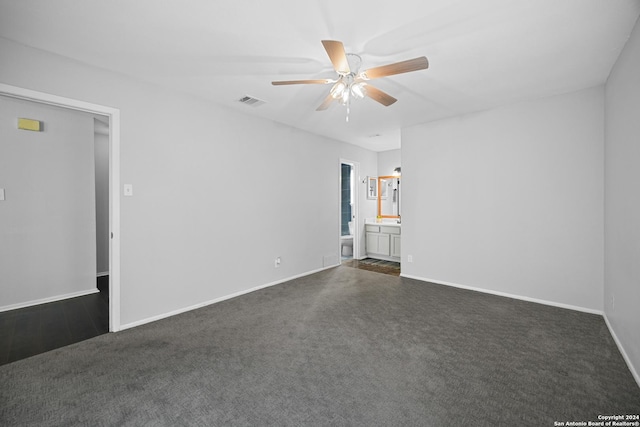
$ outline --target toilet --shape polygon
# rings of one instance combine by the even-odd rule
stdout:
[[[349,234],[350,235],[345,235],[340,237],[341,239],[341,255],[344,255],[344,248],[347,247],[351,248],[351,254],[349,255],[353,255],[353,222],[348,222]]]

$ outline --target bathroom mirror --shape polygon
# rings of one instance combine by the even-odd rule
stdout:
[[[378,216],[382,218],[400,218],[400,206],[401,208],[400,199],[401,201],[400,186],[401,178],[398,176],[380,176],[378,179]]]
[[[378,182],[377,177],[370,176],[368,177],[367,178],[367,199],[376,200],[378,195]]]

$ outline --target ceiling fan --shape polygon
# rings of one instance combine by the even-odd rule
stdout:
[[[398,100],[367,82],[373,79],[420,70],[428,68],[428,60],[424,56],[408,60],[360,71],[361,57],[355,54],[346,53],[342,42],[331,40],[322,40],[323,45],[338,75],[338,79],[321,79],[303,80],[273,81],[272,85],[315,84],[333,84],[327,96],[316,110],[319,111],[326,110],[334,100],[347,107],[347,122],[348,120],[350,102],[351,98],[361,99],[366,96],[385,106],[390,106]]]

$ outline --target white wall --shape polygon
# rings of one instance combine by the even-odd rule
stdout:
[[[605,313],[613,330],[635,370],[636,380],[640,383],[640,306],[640,168],[638,164],[640,159],[640,144],[638,140],[640,133],[640,24],[637,22],[630,38],[612,70],[606,85],[605,161]]]
[[[360,162],[362,176],[376,175],[377,153],[304,132],[142,83],[0,39],[0,55],[4,60],[0,72],[0,81],[12,85],[117,108],[121,114],[121,165],[120,182],[134,184],[134,197],[121,197],[121,319],[124,326],[323,267],[324,256],[331,255],[338,261],[339,245],[340,158]],[[274,269],[274,258],[282,257],[282,267]],[[366,205],[360,212],[361,218],[372,213]],[[226,197],[219,197],[221,186]]]
[[[404,130],[402,134],[403,209],[402,270],[404,275],[465,286],[597,311],[602,309],[603,281],[603,118],[604,94],[602,86],[578,92],[415,126]],[[407,263],[407,255],[413,255],[413,263]]]
[[[378,152],[378,176],[385,176],[392,175],[395,168],[401,166],[401,149],[394,150],[390,150],[386,151]]]
[[[6,200],[0,202],[0,309],[27,305],[32,302],[51,299],[63,295],[74,296],[96,290],[96,243],[95,234],[93,118],[87,114],[0,96],[0,187],[6,190]],[[16,129],[18,117],[39,120],[44,123],[44,132],[35,132]]]

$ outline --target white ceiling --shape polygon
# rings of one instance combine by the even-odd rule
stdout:
[[[0,36],[92,65],[192,94],[234,109],[378,151],[400,148],[400,127],[535,98],[572,91],[604,83],[640,12],[640,0],[348,0],[181,0],[169,1],[147,0],[0,0]],[[343,40],[346,51],[362,55],[364,69],[425,55],[430,61],[430,69],[380,79],[371,83],[400,100],[388,108],[366,98],[352,104],[349,124],[345,122],[346,109],[335,102],[328,111],[315,112],[331,86],[315,85],[272,86],[270,81],[336,77],[322,44],[321,39]],[[255,108],[237,102],[246,94],[267,102]]]

